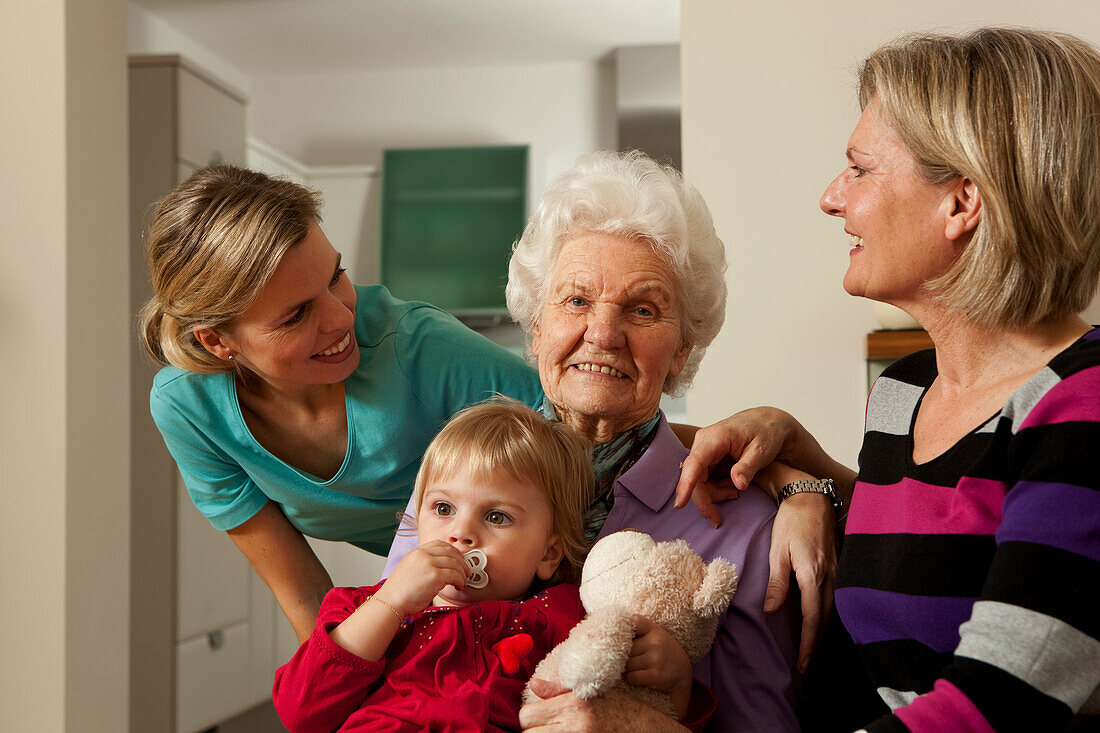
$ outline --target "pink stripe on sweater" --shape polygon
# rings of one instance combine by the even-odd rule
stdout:
[[[883,486],[859,482],[856,487],[846,527],[847,534],[875,534],[898,533],[929,534],[993,534],[1001,522],[1005,488],[1001,481],[963,477],[957,487],[944,487],[923,483],[907,477],[897,484]]]
[[[910,704],[894,711],[898,718],[914,733],[995,733],[994,729],[967,696],[951,683],[942,679],[935,682],[933,691],[917,698]]]
[[[1100,392],[1100,366],[1095,366],[1080,371],[1061,381],[1051,388],[1030,412],[1019,429],[1025,429],[1036,425],[1053,424],[1075,421],[1100,422],[1100,399],[1096,399]]]

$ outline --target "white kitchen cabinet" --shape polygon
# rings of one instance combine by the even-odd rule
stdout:
[[[253,656],[251,572],[246,561],[225,534],[214,530],[194,508],[180,483],[177,471],[148,412],[148,394],[156,368],[149,363],[135,337],[131,357],[132,488],[131,495],[131,731],[193,733],[248,708],[264,697],[250,682]],[[129,62],[131,266],[131,309],[135,316],[151,293],[142,250],[151,205],[199,167],[218,162],[245,164],[245,100],[242,95],[178,56],[133,56]],[[265,660],[270,660],[272,642],[268,639]],[[270,615],[270,595],[265,601]]]
[[[251,572],[247,561],[225,533],[214,529],[206,518],[196,510],[180,480],[177,492],[177,621],[176,640],[181,642],[249,620],[251,603],[249,583]]]
[[[291,656],[298,645],[292,630],[271,594],[224,532],[215,531],[193,506],[148,411],[148,394],[156,368],[149,364],[135,339],[132,356],[132,519],[131,730],[155,733],[192,733],[212,727],[270,698],[274,670]],[[152,294],[143,259],[143,241],[152,204],[199,168],[217,162],[249,165],[245,139],[245,97],[178,56],[139,56],[130,58],[131,302],[134,315]],[[384,561],[347,544],[310,541],[337,584],[358,585],[375,583]],[[373,170],[326,169],[327,176],[343,180],[353,175],[364,179],[356,190],[364,200]],[[358,220],[363,202],[353,196],[344,219]],[[340,235],[338,212],[326,211],[326,222],[333,213],[333,231]],[[292,171],[269,169],[271,164],[255,167],[280,176]],[[307,172],[293,171],[306,185],[314,185]]]
[[[178,645],[176,687],[177,711],[177,731],[203,731],[242,712],[254,704],[249,686],[249,674],[251,651],[250,627],[248,623],[240,623],[183,641]]]

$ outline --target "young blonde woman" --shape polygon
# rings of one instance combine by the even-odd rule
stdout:
[[[273,591],[301,641],[311,633],[322,598],[333,584],[302,535],[347,542],[384,556],[393,538],[397,513],[405,507],[425,447],[447,419],[463,407],[502,392],[532,406],[542,398],[536,375],[520,360],[429,304],[398,301],[382,287],[354,287],[342,269],[339,255],[319,227],[319,199],[301,186],[226,165],[200,170],[158,204],[147,241],[148,262],[155,295],[142,312],[143,338],[151,357],[165,366],[156,376],[150,397],[151,411],[197,508],[219,529],[226,532]]]

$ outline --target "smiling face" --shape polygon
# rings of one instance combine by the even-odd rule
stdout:
[[[418,512],[417,521],[419,544],[438,539],[447,542],[463,553],[476,549],[485,554],[488,583],[484,588],[458,590],[448,585],[435,597],[434,605],[462,606],[486,600],[520,600],[525,596],[535,577],[546,580],[552,576],[562,558],[560,542],[553,532],[552,512],[544,492],[534,485],[500,472],[486,480],[473,476],[466,464],[462,464],[449,475],[426,483]]]
[[[312,224],[306,237],[289,249],[257,301],[218,334],[196,334],[209,351],[224,359],[231,355],[243,366],[269,385],[284,392],[300,391],[302,387],[336,384],[347,378],[358,365],[359,352],[354,333],[355,290],[340,265],[340,257],[317,225]]]
[[[656,414],[666,377],[679,374],[691,350],[682,338],[680,301],[672,271],[650,247],[619,236],[602,233],[584,233],[567,240],[560,249],[547,289],[546,301],[532,332],[531,350],[537,357],[541,383],[549,400],[556,406],[560,418],[597,445]]]
[[[896,134],[882,119],[878,100],[872,100],[866,107],[849,140],[847,152],[849,166],[829,184],[820,201],[822,211],[845,219],[845,230],[851,237],[850,263],[843,282],[848,293],[890,303],[908,309],[922,304],[927,298],[920,287],[927,281],[944,273],[957,256],[958,250],[954,242],[946,236],[946,222],[953,209],[953,181],[939,185],[926,182],[913,158]]]

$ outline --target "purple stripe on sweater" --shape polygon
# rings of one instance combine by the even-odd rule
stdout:
[[[1009,493],[1004,503],[1004,520],[996,534],[997,542],[1021,541],[1043,544],[1078,554],[1100,562],[1100,491],[1069,484],[1034,482],[1018,482]]]
[[[1096,328],[1091,331],[1084,336],[1084,340],[1096,340],[1100,339],[1100,328]]]
[[[1096,399],[1100,392],[1100,366],[1094,366],[1077,372],[1060,381],[1050,389],[1030,412],[1020,427],[1021,430],[1038,425],[1055,424],[1074,421],[1100,422],[1100,399]]]
[[[907,477],[893,485],[877,485],[860,482],[856,486],[846,526],[846,534],[910,533],[915,534],[994,534],[1001,521],[1002,504],[1005,494],[1004,484],[1000,481],[962,477],[956,487],[945,487],[928,484]]]
[[[836,607],[845,627],[857,644],[899,640],[915,640],[938,652],[952,652],[959,643],[959,626],[969,619],[975,598],[918,596],[858,587],[845,587],[835,591]]]
[[[897,717],[913,732],[932,731],[939,733],[995,733],[994,729],[970,699],[954,685],[943,679],[936,681],[932,692],[918,697],[913,703],[896,711]]]

